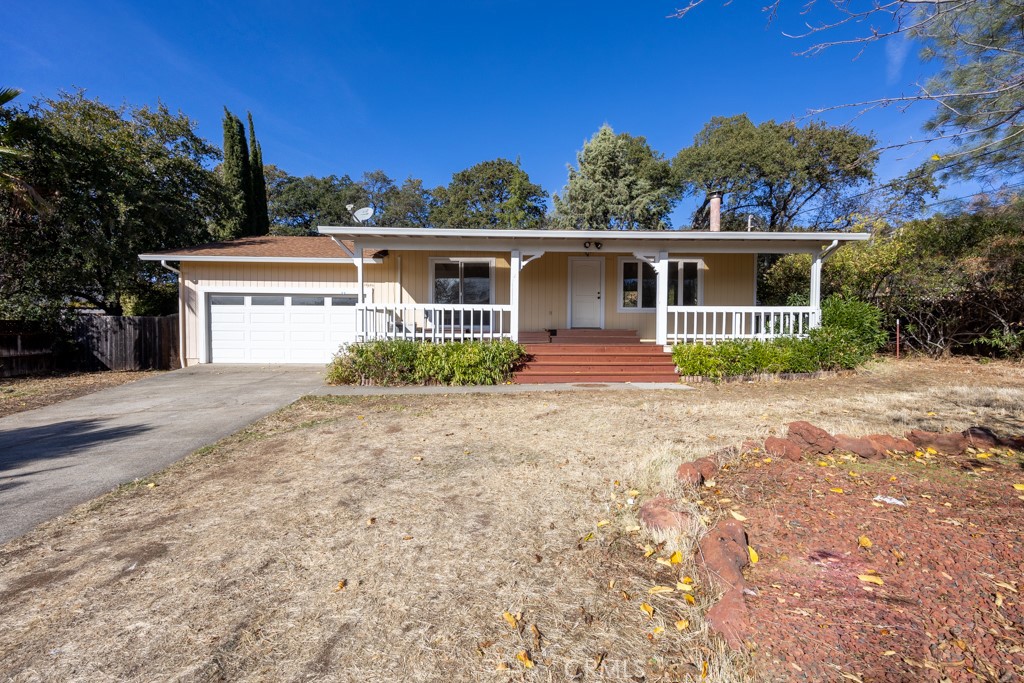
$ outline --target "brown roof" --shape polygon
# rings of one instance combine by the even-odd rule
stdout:
[[[166,257],[215,257],[240,258],[350,258],[330,236],[268,236],[244,237],[228,241],[209,243],[192,247],[153,252],[151,254]],[[381,254],[381,250],[366,249],[363,253],[364,258],[373,258]],[[354,249],[353,241],[343,240],[347,248]]]

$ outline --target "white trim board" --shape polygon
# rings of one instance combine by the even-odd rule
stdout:
[[[355,261],[351,258],[312,257],[268,257],[246,256],[220,256],[212,255],[196,256],[165,254],[141,254],[138,258],[144,261],[177,261],[182,263],[193,262],[260,263],[330,263],[346,265],[354,265]],[[376,257],[372,258],[364,258],[363,263],[383,264],[383,259]]]

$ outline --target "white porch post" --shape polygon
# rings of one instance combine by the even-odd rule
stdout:
[[[821,286],[822,258],[821,254],[816,253],[813,257],[811,268],[810,283],[809,304],[812,309],[813,320],[811,322],[811,327],[816,327],[820,324],[821,312]]]
[[[663,346],[667,345],[667,318],[668,296],[669,264],[667,252],[661,251],[652,265],[656,271],[657,279],[656,304],[656,343]]]
[[[353,249],[353,260],[356,266],[357,278],[356,339],[359,341],[366,341],[365,336],[366,332],[365,319],[366,313],[363,304],[365,303],[364,288],[364,269],[363,250],[360,244],[355,243]]]
[[[519,337],[520,279],[520,274],[522,267],[522,259],[520,250],[516,249],[511,251],[510,274],[510,336],[512,341],[518,341]]]

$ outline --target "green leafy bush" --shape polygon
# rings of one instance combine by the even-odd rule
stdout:
[[[713,345],[691,344],[677,344],[673,349],[673,359],[681,375],[706,377],[712,379],[760,374],[795,373],[807,373],[823,370],[854,369],[869,360],[885,340],[885,335],[880,326],[880,314],[875,307],[859,302],[836,298],[823,307],[823,318],[828,323],[813,330],[804,338],[783,337],[772,340],[729,340]]]
[[[822,304],[822,328],[833,328],[849,330],[858,343],[874,352],[881,348],[888,340],[888,335],[883,329],[883,312],[878,307],[860,300],[838,296],[830,296]]]
[[[517,367],[524,359],[525,351],[519,344],[508,340],[435,343],[399,340],[369,342],[349,345],[333,360],[328,369],[327,382],[333,384],[368,384],[384,386],[415,384],[475,385],[492,385],[508,381]]]

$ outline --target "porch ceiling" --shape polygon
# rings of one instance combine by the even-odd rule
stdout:
[[[868,240],[870,233],[774,232],[645,231],[499,230],[320,226],[319,233],[343,240],[350,240],[365,249],[418,250],[460,250],[506,252],[516,249],[526,252],[578,252],[627,253],[641,252],[732,253],[816,253],[833,244]]]

